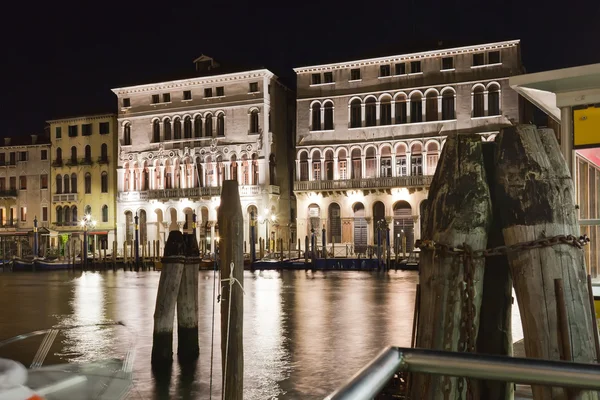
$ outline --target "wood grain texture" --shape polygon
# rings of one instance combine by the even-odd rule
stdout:
[[[466,243],[475,251],[486,247],[492,214],[490,194],[487,185],[483,159],[481,136],[473,134],[453,134],[448,137],[429,191],[429,205],[425,217],[423,239],[445,244],[455,247]],[[450,351],[465,351],[459,347],[461,328],[463,282],[465,278],[462,256],[442,255],[436,252],[427,250],[422,252],[420,259],[420,274],[421,296],[416,347]],[[467,386],[465,382],[460,382],[463,388],[459,390],[459,378],[416,375],[411,388],[412,398],[427,399],[460,399],[466,396]],[[475,295],[473,301],[475,308],[474,323],[477,334],[484,269],[484,259],[476,259],[473,263],[473,279]]]
[[[185,250],[185,263],[178,295],[177,302],[178,342],[178,359],[182,362],[195,362],[199,356],[198,319],[198,279],[200,263],[199,251],[197,241],[195,235],[191,234],[184,234]]]
[[[243,376],[244,366],[243,343],[243,292],[239,285],[235,284],[231,290],[231,298],[229,282],[222,282],[221,311],[221,344],[223,379],[224,390],[223,399],[232,400],[243,400]],[[238,181],[233,180],[225,180],[223,186],[218,216],[220,241],[219,242],[221,279],[232,278],[230,264],[234,263],[233,277],[243,285],[243,217],[239,195]],[[231,306],[230,318],[228,318],[230,302]]]
[[[509,245],[542,238],[569,234],[579,236],[579,229],[573,197],[573,183],[552,131],[546,130],[538,131],[534,126],[520,125],[503,129],[496,140],[498,144],[496,156],[497,191],[505,243]],[[533,358],[560,360],[558,331],[557,306],[554,284],[555,279],[563,279],[573,362],[594,362],[595,352],[592,331],[592,320],[589,306],[583,250],[562,243],[556,246],[524,251],[509,255],[509,262],[522,320],[526,355]],[[567,396],[563,389],[535,386],[533,390],[535,399],[563,399]],[[598,399],[597,394],[592,392],[579,392],[576,399]]]

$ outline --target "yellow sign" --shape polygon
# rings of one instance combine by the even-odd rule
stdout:
[[[586,108],[573,108],[573,147],[576,148],[600,147],[600,107],[591,106]]]

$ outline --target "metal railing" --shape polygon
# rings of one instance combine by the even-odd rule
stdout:
[[[340,388],[325,398],[325,400],[371,400],[383,389],[396,372],[400,371],[511,382],[521,384],[534,384],[558,387],[569,387],[594,390],[600,390],[600,365],[536,359],[452,352],[410,348],[388,347]]]
[[[389,177],[367,178],[339,180],[324,180],[302,181],[294,181],[294,191],[336,190],[359,189],[393,188],[400,187],[412,187],[429,186],[432,180],[432,176],[426,175],[420,176],[403,176]]]
[[[145,201],[150,199],[191,198],[211,196],[221,196],[221,186],[209,186],[207,187],[183,188],[157,189],[134,192],[120,192],[118,195],[120,201],[135,201],[140,200]],[[274,194],[279,194],[280,190],[279,186],[271,185],[239,185],[239,191],[241,197],[262,195],[263,193]]]

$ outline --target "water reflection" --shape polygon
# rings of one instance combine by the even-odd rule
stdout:
[[[245,364],[244,399],[321,399],[350,377],[389,344],[408,346],[410,342],[415,289],[419,277],[413,272],[368,273],[364,272],[245,272],[244,333]],[[62,325],[99,323],[107,321],[125,321],[128,329],[83,328],[72,332],[59,343],[58,353],[73,361],[111,356],[121,356],[132,347],[138,349],[134,367],[134,388],[130,399],[206,399],[210,397],[211,377],[211,350],[214,350],[212,365],[212,398],[220,398],[221,378],[220,305],[213,294],[213,287],[219,278],[210,271],[201,271],[199,282],[199,330],[200,360],[191,368],[180,368],[175,355],[171,372],[163,376],[153,376],[150,366],[154,307],[160,272],[117,272],[80,273],[62,272],[47,274],[0,274],[0,304],[9,304],[17,299],[20,307],[6,307],[0,314],[0,338],[55,325],[57,321]],[[519,320],[514,318],[513,330],[521,333]],[[516,304],[512,315],[519,317]],[[31,351],[23,347],[22,353]],[[215,322],[213,330],[213,305]]]

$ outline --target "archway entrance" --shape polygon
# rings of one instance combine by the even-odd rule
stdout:
[[[357,203],[353,206],[354,218],[354,249],[355,253],[362,253],[366,252],[367,246],[367,222],[365,218],[365,206],[361,203]]]
[[[405,201],[399,201],[394,206],[394,236],[395,240],[399,241],[399,245],[401,246],[403,237],[406,237],[406,251],[408,252],[412,251],[414,244],[414,223],[412,215],[412,209],[409,203]]]

